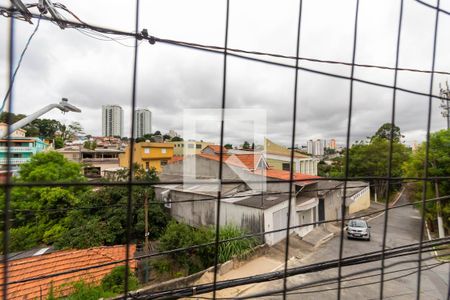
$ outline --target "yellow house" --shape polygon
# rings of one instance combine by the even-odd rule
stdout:
[[[134,144],[133,163],[136,163],[142,167],[147,170],[151,168],[155,168],[157,172],[161,172],[163,166],[167,164],[169,160],[173,158],[174,152],[174,145],[170,143],[143,142],[142,142]],[[130,147],[129,145],[125,150],[125,152],[119,156],[119,165],[122,167],[129,167]]]
[[[264,143],[264,149],[266,156],[266,160],[270,168],[278,170],[290,171],[291,150],[286,147],[280,145],[275,143],[269,139],[265,138]],[[298,172],[311,175],[317,175],[317,168],[318,160],[307,155],[294,151],[294,172]]]
[[[189,151],[191,154],[195,150],[195,155],[201,154],[203,149],[210,145],[214,145],[214,143],[199,141],[201,142],[195,141],[179,141],[175,142],[167,142],[173,145],[174,153],[175,156],[182,156],[184,155],[184,151],[185,149]]]

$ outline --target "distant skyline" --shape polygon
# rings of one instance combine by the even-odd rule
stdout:
[[[112,103],[120,105],[124,111],[124,136],[131,136],[131,95],[133,47],[125,47],[116,42],[94,39],[73,29],[61,30],[58,26],[42,20],[39,29],[29,47],[15,81],[13,113],[31,114],[43,106],[67,97],[70,102],[83,110],[81,114],[61,114],[55,111],[43,116],[68,123],[78,120],[91,135],[101,135],[101,106]],[[223,56],[158,43],[151,45],[145,42],[139,45],[137,96],[136,107],[149,107],[153,114],[152,130],[168,131],[172,129],[182,134],[182,109],[221,108]],[[294,70],[229,57],[227,66],[226,107],[237,108],[258,108],[267,110],[267,137],[285,146],[289,146],[292,129]],[[230,11],[229,47],[291,55],[295,54],[298,1],[250,0],[231,2]],[[296,135],[295,144],[305,144],[308,139],[335,138],[341,145],[346,135],[350,81],[317,74],[303,70],[299,72]],[[223,46],[225,2],[201,0],[195,1],[155,1],[141,2],[140,27],[148,30],[154,36],[211,45]],[[327,60],[351,62],[355,1],[316,0],[303,2],[303,14],[299,56]],[[393,67],[395,63],[395,50],[400,1],[381,0],[377,1],[361,1],[356,52],[356,63],[383,65]],[[435,12],[415,1],[405,1],[400,53],[400,67],[429,70],[431,66]],[[351,141],[360,140],[372,135],[383,123],[390,122],[393,93],[390,89],[354,82]],[[63,4],[88,23],[132,32],[134,28],[134,5],[124,5],[123,1],[88,1],[61,0]],[[425,140],[427,120],[428,97],[397,91],[396,123],[401,129],[408,144]],[[442,14],[439,23],[435,69],[441,71],[450,70],[450,18]],[[398,87],[429,94],[430,74],[399,71]],[[356,78],[388,85],[393,83],[393,71],[357,67],[354,74]],[[35,25],[16,20],[15,55],[17,60]],[[301,61],[300,67],[347,76],[351,73],[348,66]],[[7,66],[9,19],[0,16],[0,65]],[[245,139],[248,124],[225,124],[225,140],[235,144]],[[446,128],[446,120],[440,116],[439,99],[432,99],[431,131]],[[204,140],[219,141],[220,126],[211,126],[202,133]],[[439,95],[439,83],[444,83],[450,76],[435,74],[432,94]],[[124,38],[118,41],[128,46],[133,46],[133,39]],[[7,78],[7,67],[0,69],[1,78]],[[7,81],[1,80],[0,90],[5,92]],[[450,3],[444,1],[441,8],[450,10]],[[0,0],[0,5],[9,6],[9,0]],[[293,63],[287,60],[275,59],[284,63]]]

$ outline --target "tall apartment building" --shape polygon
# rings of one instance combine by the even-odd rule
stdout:
[[[135,124],[134,137],[137,138],[142,137],[147,134],[151,134],[152,132],[152,126],[151,122],[152,120],[152,115],[150,110],[146,109],[137,109],[135,112]]]
[[[123,131],[124,117],[123,110],[120,106],[116,105],[103,105],[102,108],[102,136],[118,136],[123,137]]]
[[[324,155],[324,147],[325,149],[324,143],[322,140],[318,139],[316,140],[309,140],[307,143],[307,153],[315,156],[319,156]]]
[[[313,154],[314,150],[314,144],[313,140],[308,140],[307,145],[307,153],[309,154]]]
[[[336,149],[336,140],[334,139],[330,139],[329,141],[328,148],[332,149]]]
[[[319,156],[324,155],[324,144],[322,140],[318,139],[315,141],[314,142],[314,150],[313,155],[315,155]]]

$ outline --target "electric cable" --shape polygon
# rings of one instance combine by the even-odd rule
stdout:
[[[15,69],[12,76],[11,82],[4,97],[3,101],[0,107],[0,112],[3,112],[4,109],[8,98],[13,87],[16,76],[19,69],[22,63],[23,58],[32,40],[38,29],[40,24],[41,18],[39,17],[36,25],[33,31],[29,37],[21,54],[19,60]]]

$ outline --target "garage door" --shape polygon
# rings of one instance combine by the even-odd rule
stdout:
[[[287,225],[287,217],[288,209],[287,207],[273,213],[273,230],[283,229],[286,229]],[[280,241],[285,238],[286,238],[286,231],[284,230],[283,231],[277,232],[273,234],[273,244],[274,244]]]

